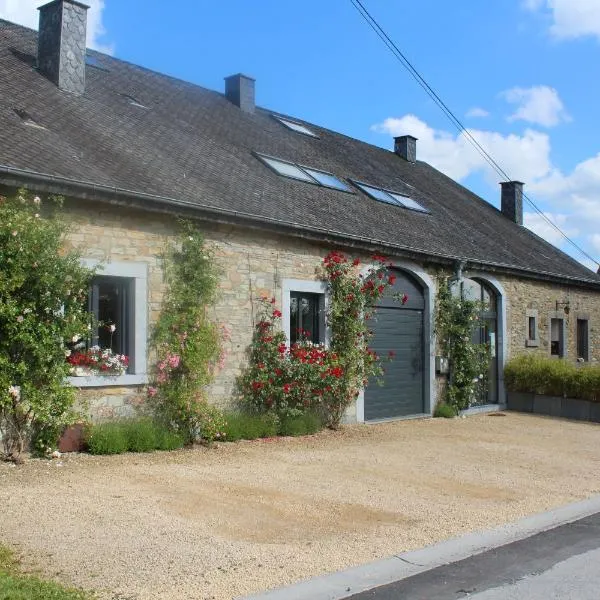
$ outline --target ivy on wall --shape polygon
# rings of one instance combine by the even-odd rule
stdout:
[[[442,354],[449,360],[449,378],[445,393],[445,403],[453,407],[456,412],[467,409],[474,403],[478,392],[486,380],[490,359],[490,349],[488,344],[480,344],[473,340],[473,333],[483,325],[481,314],[485,307],[483,302],[463,299],[457,289],[451,287],[448,277],[438,276],[438,288],[436,314],[436,332]]]

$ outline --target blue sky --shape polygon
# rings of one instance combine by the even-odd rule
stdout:
[[[390,149],[393,135],[411,133],[419,138],[418,155],[497,205],[499,200],[499,176],[492,172],[372,32],[348,0],[306,0],[299,2],[231,0],[217,3],[200,0],[180,0],[171,3],[136,0],[89,0],[89,45],[127,60],[221,91],[224,77],[240,71],[257,78],[257,103]],[[526,193],[596,260],[600,255],[600,83],[597,73],[600,62],[600,0],[504,0],[500,2],[428,0],[363,0],[364,4],[469,130],[513,178],[527,182]],[[36,27],[38,0],[0,0],[0,17]],[[561,240],[526,203],[525,223],[539,234],[596,269]]]

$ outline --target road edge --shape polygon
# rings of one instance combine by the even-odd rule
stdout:
[[[407,578],[440,566],[458,561],[566,524],[600,512],[600,495],[581,501],[573,503],[545,512],[536,514],[490,530],[474,532],[447,540],[418,550],[402,553],[377,561],[331,574],[317,577],[288,586],[250,596],[245,596],[240,600],[341,600],[351,595]]]

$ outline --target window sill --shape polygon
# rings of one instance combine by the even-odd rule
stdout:
[[[68,383],[77,388],[96,387],[124,386],[143,385],[148,384],[148,378],[147,374],[124,374],[126,375],[108,376],[91,376],[69,377],[67,379]]]
[[[539,347],[539,340],[533,340],[530,339],[526,340],[526,347]]]

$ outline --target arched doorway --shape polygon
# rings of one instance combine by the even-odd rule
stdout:
[[[478,387],[477,394],[474,405],[497,404],[499,395],[498,384],[498,334],[499,330],[498,323],[498,296],[495,290],[484,280],[476,278],[471,279],[465,278],[460,281],[460,294],[463,299],[481,302],[483,306],[480,316],[480,326],[473,330],[473,342],[480,344],[489,344],[490,352],[490,363],[488,369]]]
[[[424,324],[425,308],[425,296],[423,286],[411,275],[403,271],[393,270],[396,277],[394,285],[378,303],[374,316],[369,325],[374,334],[370,346],[378,355],[385,357],[392,351],[395,356],[391,362],[384,364],[385,372],[382,385],[378,385],[376,381],[371,381],[364,394],[364,419],[368,421],[420,414],[425,413],[425,328]],[[394,300],[393,295],[398,293],[408,295],[408,302],[403,305]]]

